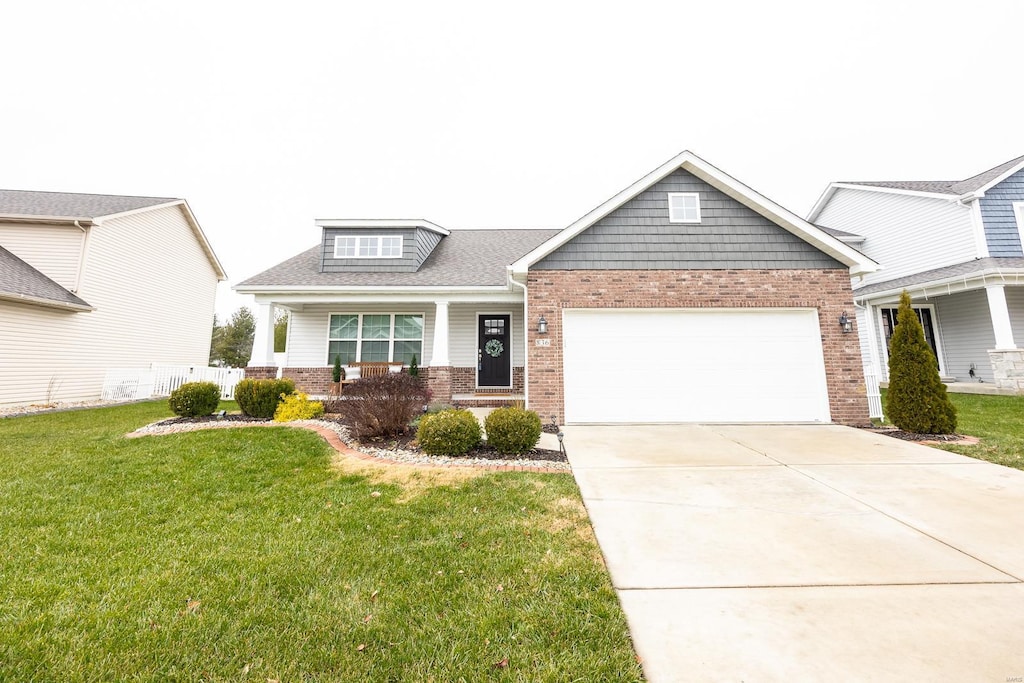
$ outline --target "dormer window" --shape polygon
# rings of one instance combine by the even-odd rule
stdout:
[[[672,223],[700,223],[701,219],[699,193],[668,193],[669,211],[669,221]]]
[[[403,249],[402,236],[336,236],[334,243],[334,258],[401,258]]]

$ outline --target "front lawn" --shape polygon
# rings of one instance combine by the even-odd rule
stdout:
[[[1004,396],[950,393],[949,397],[957,410],[957,433],[979,437],[982,442],[973,446],[942,444],[939,448],[1014,468],[1024,469],[1024,396]],[[883,402],[886,393],[883,389]]]
[[[573,480],[570,475],[428,470],[351,463],[336,456],[313,432],[285,427],[251,427],[129,439],[123,434],[169,414],[164,403],[143,404],[0,420],[0,680],[481,681],[605,681],[641,679],[626,627]]]

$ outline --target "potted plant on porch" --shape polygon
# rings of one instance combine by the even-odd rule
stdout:
[[[329,392],[333,395],[340,395],[341,391],[341,383],[345,376],[345,372],[341,365],[340,354],[335,356],[332,371],[332,384]]]

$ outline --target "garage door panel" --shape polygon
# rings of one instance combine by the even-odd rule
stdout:
[[[567,422],[829,421],[823,358],[816,312],[810,309],[720,309],[693,311],[613,311],[603,310],[565,311],[563,320],[566,417]]]

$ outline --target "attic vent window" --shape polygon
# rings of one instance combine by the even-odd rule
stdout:
[[[699,193],[668,193],[669,211],[669,221],[672,223],[701,223],[700,204]]]
[[[400,258],[402,254],[402,236],[336,236],[334,240],[334,258]]]

